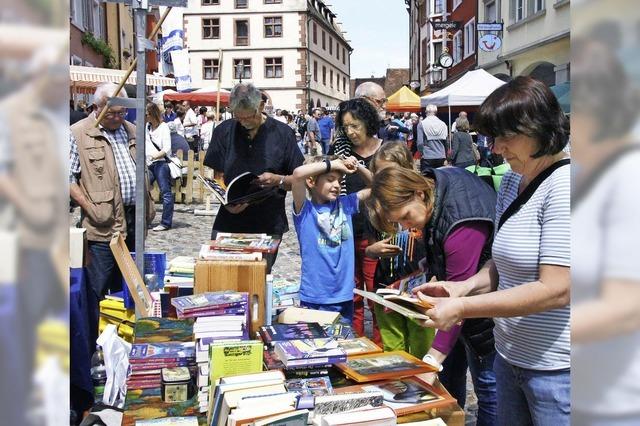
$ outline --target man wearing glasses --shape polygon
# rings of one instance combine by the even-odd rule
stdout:
[[[107,100],[118,87],[110,82],[99,85],[94,96],[94,102],[97,108],[86,118],[73,125],[70,130],[70,151],[69,188],[71,198],[81,207],[81,226],[86,229],[90,262],[87,268],[87,281],[92,291],[89,291],[89,329],[94,342],[98,328],[97,322],[99,312],[98,302],[106,295],[107,290],[120,291],[122,280],[109,246],[112,235],[117,231],[123,235],[130,251],[135,251],[135,208],[136,174],[135,151],[136,147],[135,126],[124,119],[127,109],[116,106],[107,106]],[[149,224],[155,213],[153,202],[148,195],[147,200],[147,220]],[[104,108],[109,108],[97,127],[95,122]],[[126,92],[122,89],[118,97],[127,97]]]

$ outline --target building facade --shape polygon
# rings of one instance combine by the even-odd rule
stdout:
[[[217,86],[219,79],[221,87],[228,90],[241,81],[251,82],[266,92],[273,107],[290,110],[302,110],[309,106],[333,106],[348,98],[351,48],[345,39],[334,14],[322,1],[314,0],[189,0],[189,6],[183,13],[183,28],[186,48],[189,52],[192,87]]]

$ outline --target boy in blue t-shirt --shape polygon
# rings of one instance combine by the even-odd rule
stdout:
[[[359,211],[359,203],[366,195],[364,190],[341,197],[340,193],[341,187],[340,182],[344,174],[361,173],[366,182],[370,182],[371,173],[353,157],[342,159],[335,157],[319,156],[309,160],[293,172],[292,191],[294,206],[293,217],[301,251],[302,265],[300,296],[301,305],[314,309],[339,312],[350,324],[353,316],[353,296],[355,268],[353,232],[351,216]]]

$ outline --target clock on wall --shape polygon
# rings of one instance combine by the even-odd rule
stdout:
[[[449,53],[445,52],[439,56],[438,61],[439,65],[444,68],[449,68],[453,65],[453,61],[454,62],[452,57]]]

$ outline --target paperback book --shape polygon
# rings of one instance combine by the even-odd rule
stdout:
[[[289,392],[295,392],[303,396],[319,396],[332,394],[333,390],[329,376],[320,376],[322,377],[311,378],[289,379],[285,382],[285,386]]]
[[[304,339],[276,342],[274,346],[274,351],[277,357],[283,362],[286,367],[297,366],[307,366],[339,363],[346,361],[346,353],[333,338],[318,338],[316,339]]]
[[[271,325],[259,327],[259,333],[264,343],[272,346],[275,342],[279,341],[301,339],[325,338],[328,337],[324,329],[317,323],[280,324],[278,322]]]
[[[426,320],[430,318],[423,312],[432,307],[429,303],[422,301],[419,298],[402,295],[396,295],[384,297],[376,293],[365,291],[358,289],[353,289],[354,293],[360,295],[364,298],[372,301],[398,313],[408,318],[415,320]]]
[[[248,252],[252,252],[275,253],[279,246],[281,240],[273,237],[267,234],[228,233],[227,233],[219,232],[216,236],[215,240],[211,241],[210,247],[215,250],[224,250]]]
[[[253,204],[261,202],[277,193],[277,187],[262,187],[257,182],[258,176],[250,172],[246,172],[237,176],[227,185],[222,182],[215,179],[210,179],[201,175],[197,176],[222,205]]]
[[[184,314],[197,311],[212,310],[220,310],[230,308],[245,308],[248,304],[248,293],[224,291],[219,292],[208,292],[186,296],[172,298],[171,304],[179,311]]]

